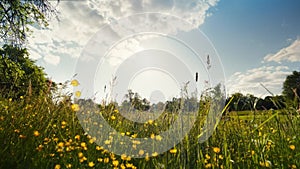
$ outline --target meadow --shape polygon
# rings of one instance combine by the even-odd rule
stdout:
[[[0,168],[31,168],[51,169],[70,168],[143,168],[171,168],[225,168],[291,168],[295,169],[300,167],[300,117],[294,108],[287,108],[280,110],[233,112],[224,114],[212,136],[205,143],[198,143],[199,129],[201,125],[201,120],[197,119],[189,134],[178,144],[168,151],[162,154],[154,154],[141,158],[134,158],[125,154],[115,155],[107,150],[102,146],[95,143],[96,138],[92,137],[83,130],[76,115],[76,111],[81,107],[64,100],[53,102],[53,99],[45,94],[38,97],[22,96],[16,99],[0,98]],[[161,119],[149,121],[135,131],[133,126],[122,118],[117,109],[108,108],[101,111],[103,117],[125,135],[132,137],[141,137],[148,134],[157,134],[158,130],[165,128],[170,124],[172,120]]]

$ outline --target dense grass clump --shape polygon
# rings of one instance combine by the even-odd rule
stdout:
[[[59,99],[54,100],[49,96],[43,95],[34,97],[22,96],[17,99],[4,98],[0,96],[0,142],[1,146],[0,153],[0,168],[53,168],[57,169],[62,168],[180,168],[294,168],[300,168],[300,140],[299,136],[300,128],[299,115],[292,109],[260,111],[236,112],[223,117],[213,135],[204,143],[197,143],[202,123],[201,119],[197,119],[195,125],[187,136],[177,145],[167,152],[144,158],[135,159],[125,154],[118,156],[106,150],[101,146],[95,143],[95,138],[84,132],[77,118],[76,111],[81,108],[67,100]],[[173,115],[169,113],[162,119],[158,119],[137,127],[122,117],[116,109],[105,107],[100,110],[105,119],[120,132],[131,137],[142,137],[153,134],[157,135],[159,131],[167,127],[172,121]]]

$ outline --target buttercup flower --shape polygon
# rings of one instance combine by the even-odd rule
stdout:
[[[79,82],[75,79],[71,81],[71,85],[75,87],[79,85]]]
[[[80,91],[76,91],[75,94],[75,96],[79,98],[81,96],[81,92]]]
[[[62,167],[58,164],[56,164],[54,168],[55,169],[60,169]]]
[[[295,150],[295,145],[291,145],[288,147],[292,150]]]
[[[174,148],[170,150],[170,153],[174,154],[177,153],[177,149],[175,148]]]
[[[94,162],[89,162],[88,165],[90,167],[94,167],[95,166]]]
[[[216,147],[213,147],[213,150],[215,153],[219,153],[220,152],[220,148]]]
[[[34,131],[33,135],[36,137],[37,137],[41,134],[37,131]]]
[[[72,104],[71,107],[72,110],[75,111],[79,111],[80,109],[79,105],[77,104]]]

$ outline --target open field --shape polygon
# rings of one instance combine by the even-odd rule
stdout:
[[[199,135],[201,122],[197,120],[189,135],[185,137],[181,143],[177,145],[169,151],[162,154],[154,154],[154,157],[148,157],[136,159],[123,154],[122,156],[114,155],[95,143],[95,139],[85,133],[78,121],[75,111],[77,107],[68,103],[53,104],[47,97],[33,98],[22,98],[18,100],[5,99],[1,99],[0,104],[0,141],[1,145],[0,156],[0,168],[57,168],[171,168],[289,168],[300,168],[300,140],[299,136],[300,128],[300,117],[292,114],[291,110],[255,112],[231,113],[227,116],[223,117],[212,137],[207,141],[203,143],[198,143],[197,136]],[[101,112],[108,122],[126,135],[133,137],[141,137],[141,133],[145,134],[154,134],[171,123],[160,120],[151,121],[136,130],[131,124],[122,120],[117,110],[108,110]],[[162,142],[166,138],[162,138]]]

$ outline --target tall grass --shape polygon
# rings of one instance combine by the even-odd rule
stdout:
[[[84,131],[79,123],[75,111],[76,107],[69,102],[62,99],[57,99],[57,102],[53,102],[53,98],[46,95],[37,97],[28,97],[24,96],[16,100],[0,97],[0,168],[57,168],[169,168],[280,168],[300,168],[300,140],[299,136],[300,130],[300,124],[299,115],[289,108],[278,111],[273,110],[257,112],[249,112],[242,115],[238,113],[230,115],[222,119],[213,135],[204,143],[198,143],[198,136],[201,131],[201,119],[197,119],[195,124],[191,131],[182,141],[167,152],[150,157],[136,159],[124,154],[120,156],[112,153],[95,143],[95,139]],[[167,117],[168,122],[161,120],[153,121],[141,126],[137,127],[123,119],[117,110],[108,108],[102,110],[103,117],[113,126],[126,135],[137,137],[157,132],[166,127],[171,123],[172,115],[167,113]]]

